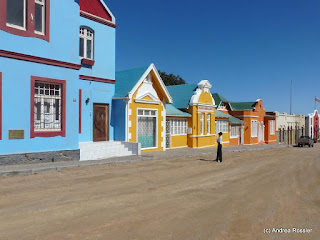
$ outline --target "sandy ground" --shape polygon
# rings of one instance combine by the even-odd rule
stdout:
[[[224,163],[211,162],[212,158],[200,156],[199,157],[152,161],[130,164],[109,165],[69,169],[58,172],[49,172],[36,175],[5,177],[0,178],[0,239],[32,239],[51,240],[78,239],[124,240],[131,239],[144,240],[161,239],[165,240],[240,239],[248,240],[253,239],[320,239],[320,144],[316,144],[314,148],[291,148],[253,152],[224,154]],[[289,229],[291,233],[263,233],[265,229],[282,228]],[[292,227],[312,229],[311,233],[292,233]]]

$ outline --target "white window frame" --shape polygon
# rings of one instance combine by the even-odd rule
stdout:
[[[23,27],[13,24],[7,22],[7,18],[6,21],[6,26],[14,28],[21,30],[27,31],[26,30],[26,26],[27,10],[27,0],[23,0],[24,4],[23,14],[24,12],[23,21]],[[7,8],[5,11],[7,12]]]
[[[83,53],[84,56],[80,56],[80,47],[79,50],[79,55],[80,59],[88,59],[93,60],[94,58],[94,31],[91,29],[85,26],[81,26],[79,32],[80,30],[79,37],[79,45],[80,43],[80,38],[82,38],[84,40]],[[91,40],[92,44],[91,45],[91,58],[88,58],[87,55],[87,41],[90,40]],[[91,36],[88,36],[88,31],[91,32]],[[83,29],[83,33],[82,31]]]
[[[35,4],[38,4],[42,6],[42,31],[40,32],[35,30],[35,33],[40,35],[44,35],[45,33],[46,20],[45,15],[46,3],[45,1],[47,0],[35,0]]]
[[[238,138],[239,136],[241,126],[237,125],[232,126],[231,124],[230,131],[230,138]]]
[[[216,134],[220,132],[227,133],[228,133],[228,121],[226,120],[216,120],[215,125],[216,123]]]
[[[142,150],[157,149],[158,147],[158,110],[156,109],[141,108],[137,108],[136,125],[136,140],[138,143],[138,121],[139,117],[155,117],[156,119],[156,138],[155,136],[156,140],[155,147],[145,148],[141,148]],[[144,115],[145,113],[145,111],[155,111],[155,115]],[[141,110],[143,111],[143,115],[139,114],[139,110]]]
[[[36,124],[39,120],[34,119],[34,131],[40,132],[43,131],[61,131],[62,129],[62,109],[63,105],[62,100],[63,100],[62,95],[62,91],[63,85],[58,83],[53,83],[42,81],[35,81],[35,86],[33,86],[36,91],[36,87],[39,82],[39,84],[50,85],[59,86],[59,95],[47,95],[45,93],[46,90],[44,86],[44,92],[42,95],[40,92],[40,87],[37,94],[35,90],[35,92],[33,98],[36,105],[36,98],[40,98],[40,112],[41,110],[40,117],[40,121],[39,123],[40,127],[36,127]],[[49,116],[50,117],[49,124],[53,124],[53,126],[57,126],[55,125],[61,126],[57,128],[54,127],[50,128],[46,128],[46,119],[44,109],[44,105],[45,99],[51,99],[50,103]],[[55,115],[53,111],[53,100],[59,100],[59,120],[54,119]],[[34,110],[33,114],[35,114],[35,108]],[[50,90],[49,89],[49,94],[50,94]],[[54,88],[54,92],[56,91]]]
[[[251,120],[251,137],[254,138],[258,137],[258,121],[256,120]]]
[[[210,135],[211,129],[211,114],[207,114],[207,135]]]
[[[202,113],[200,117],[200,132],[201,130],[200,135],[204,135],[204,115],[206,115]]]
[[[275,135],[275,120],[270,120],[270,135]]]
[[[170,135],[172,136],[176,136],[187,135],[188,123],[188,119],[178,118],[170,118]]]

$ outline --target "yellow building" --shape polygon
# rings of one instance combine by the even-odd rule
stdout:
[[[170,94],[173,98],[173,105],[178,109],[191,115],[188,119],[187,139],[187,143],[188,147],[197,148],[207,147],[211,147],[216,146],[215,121],[215,102],[210,92],[212,86],[208,80],[204,80],[196,84],[187,84],[183,85],[167,86]],[[172,144],[175,145],[174,140],[173,138]],[[181,141],[181,138],[176,141]]]
[[[164,151],[166,148],[166,110],[165,105],[168,103],[172,103],[172,99],[153,63],[149,67],[134,69],[118,72],[116,74],[116,86],[113,109],[115,135],[115,139],[131,142],[139,142],[141,145],[141,151]]]

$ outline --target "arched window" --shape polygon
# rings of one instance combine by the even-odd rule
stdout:
[[[82,26],[81,28],[80,26],[80,43],[79,54],[80,58],[88,59],[93,60],[94,56],[93,57],[94,41],[94,34],[93,30],[90,29]]]

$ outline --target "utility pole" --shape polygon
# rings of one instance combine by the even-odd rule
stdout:
[[[290,92],[290,116],[292,113],[292,81],[291,79]]]

